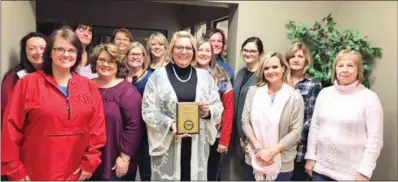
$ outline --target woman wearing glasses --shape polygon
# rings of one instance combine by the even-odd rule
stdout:
[[[195,62],[197,58],[197,46],[195,38],[189,33],[184,31],[180,31],[175,33],[172,38],[168,52],[172,62],[166,66],[155,71],[149,79],[144,92],[142,110],[143,118],[147,125],[149,144],[149,153],[151,157],[152,173],[151,180],[207,180],[207,162],[209,154],[210,145],[214,143],[217,135],[216,124],[220,122],[223,109],[219,96],[217,85],[210,74],[206,70],[194,68],[191,64]],[[176,105],[180,102],[195,102],[199,104],[200,128],[199,134],[187,135],[189,134],[177,134],[176,113]]]
[[[103,151],[102,162],[95,174],[95,180],[110,180],[114,181],[121,180],[131,180],[127,174],[135,171],[138,159],[136,155],[138,151],[141,137],[141,96],[137,90],[129,82],[124,79],[127,73],[127,68],[125,62],[125,54],[118,50],[117,46],[113,44],[100,44],[94,48],[93,52],[90,56],[90,61],[94,72],[98,73],[98,78],[94,79],[100,91],[104,105],[107,133],[107,143]]]
[[[250,37],[243,42],[241,52],[243,60],[246,64],[246,67],[242,68],[238,73],[235,80],[235,84],[233,86],[235,103],[234,114],[234,121],[232,142],[233,141],[232,145],[235,149],[231,151],[231,157],[234,156],[232,160],[228,160],[235,169],[232,171],[243,171],[243,176],[241,176],[241,173],[236,173],[232,172],[229,176],[230,179],[239,179],[243,180],[254,181],[253,170],[249,165],[245,163],[244,158],[244,148],[247,142],[245,135],[242,128],[242,114],[247,92],[248,92],[250,86],[254,86],[256,81],[256,77],[255,73],[260,67],[260,59],[264,53],[263,44],[261,40],[257,37]]]
[[[2,134],[2,174],[9,176],[10,180],[84,180],[88,179],[101,162],[101,153],[100,148],[104,146],[106,141],[104,112],[101,96],[95,84],[87,78],[76,74],[75,70],[80,63],[83,49],[80,40],[68,26],[57,30],[51,35],[44,53],[44,64],[42,70],[28,75],[19,80],[14,89],[15,90],[5,112]]]
[[[126,78],[128,82],[129,82],[137,88],[141,95],[143,94],[148,79],[151,75],[152,71],[147,70],[149,63],[148,56],[142,44],[138,42],[133,42],[129,51],[128,50],[127,64],[129,71]],[[151,171],[149,151],[148,140],[147,132],[145,124],[142,124],[142,133],[141,138],[139,159],[138,164],[139,168],[140,178],[143,181],[150,181],[151,177]],[[135,170],[132,174],[133,179],[135,180],[136,172]]]

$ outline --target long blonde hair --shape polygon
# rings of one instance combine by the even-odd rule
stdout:
[[[146,43],[146,50],[148,54],[149,65],[151,62],[152,64],[153,58],[151,52],[151,42],[154,40],[160,43],[161,44],[163,44],[165,48],[165,52],[163,56],[163,61],[167,63],[169,62],[169,59],[167,54],[168,46],[169,46],[167,38],[161,33],[160,32],[156,32],[152,34],[151,34],[148,39]]]
[[[216,81],[227,80],[229,81],[229,77],[226,71],[218,65],[216,64],[216,60],[215,55],[213,49],[209,40],[204,38],[200,38],[198,41],[197,48],[199,49],[201,45],[202,45],[205,43],[210,43],[211,53],[210,67],[212,76],[214,77]],[[193,64],[194,67],[199,67],[199,64],[197,59]]]
[[[307,73],[308,69],[313,65],[313,59],[311,55],[311,52],[307,46],[302,42],[297,42],[293,44],[292,45],[288,50],[285,55],[286,60],[289,64],[289,61],[294,55],[297,51],[302,50],[305,58],[306,58],[305,68],[303,70],[302,75],[308,74]]]
[[[277,52],[272,52],[270,53],[269,53],[263,57],[262,56],[261,66],[257,74],[256,86],[260,87],[265,85],[267,82],[266,78],[264,77],[264,73],[265,65],[267,62],[271,60],[271,58],[275,57],[279,59],[281,66],[285,68],[285,70],[282,77],[284,83],[290,83],[291,77],[291,71],[289,65],[284,57],[281,53]]]

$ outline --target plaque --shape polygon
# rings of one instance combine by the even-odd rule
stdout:
[[[177,118],[176,125],[177,133],[178,135],[183,134],[199,134],[200,129],[199,104],[194,102],[178,102],[177,105],[176,110]]]

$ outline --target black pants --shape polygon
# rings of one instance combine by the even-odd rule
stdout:
[[[151,163],[150,159],[149,150],[148,138],[145,129],[145,133],[144,133],[140,144],[140,148],[139,150],[140,152],[138,160],[138,168],[141,181],[151,181]],[[132,172],[131,176],[136,177],[137,170],[133,172]]]
[[[309,176],[308,175],[305,171],[305,165],[306,161],[305,160],[301,162],[295,162],[294,164],[294,168],[293,172],[292,181],[307,181],[311,180],[311,177]]]
[[[217,152],[219,138],[217,138],[214,144],[215,145],[210,146],[210,151],[208,160],[207,175],[207,180],[210,181],[220,181],[220,176],[217,177],[217,175],[220,163],[221,154]]]
[[[192,138],[188,137],[184,138],[182,138],[181,147],[181,159],[180,163],[181,169],[181,175],[180,177],[181,181],[191,181],[190,173],[191,171],[191,154]]]
[[[2,175],[1,177],[1,181],[8,181],[8,177],[6,175]]]

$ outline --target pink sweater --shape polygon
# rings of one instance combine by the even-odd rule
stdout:
[[[317,99],[309,134],[308,144],[308,148],[305,159],[315,160],[314,171],[336,180],[354,180],[358,173],[362,174],[370,178],[376,165],[383,143],[383,111],[378,96],[373,92],[357,82],[347,86],[340,86],[335,83],[334,86],[327,87],[321,91]]]

